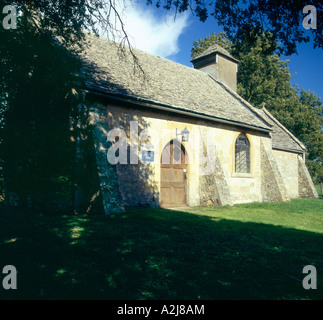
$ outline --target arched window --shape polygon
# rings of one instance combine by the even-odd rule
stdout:
[[[235,145],[235,172],[240,173],[250,173],[250,144],[248,139],[244,134],[240,134],[236,140]]]

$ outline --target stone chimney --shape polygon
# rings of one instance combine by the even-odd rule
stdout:
[[[221,81],[229,87],[235,92],[237,91],[237,77],[238,65],[239,61],[231,56],[229,52],[218,45],[213,45],[206,50],[201,54],[195,58],[191,60],[194,68],[202,71],[208,74],[217,80]]]

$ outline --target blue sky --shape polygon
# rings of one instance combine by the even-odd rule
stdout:
[[[157,9],[152,6],[146,7],[143,2],[133,1],[124,12],[123,19],[125,23],[127,33],[130,34],[130,39],[133,46],[156,55],[158,55],[181,64],[191,67],[191,50],[194,41],[205,38],[213,32],[217,33],[223,31],[217,24],[214,18],[209,17],[205,23],[201,22],[189,12],[177,16],[174,22],[174,15],[162,9]],[[298,53],[287,57],[280,57],[284,60],[290,60],[288,65],[292,76],[291,83],[300,85],[303,89],[313,91],[323,100],[323,49],[313,49],[312,43],[298,44]],[[305,30],[310,34],[310,30]]]

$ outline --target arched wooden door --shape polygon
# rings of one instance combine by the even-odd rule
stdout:
[[[166,208],[166,207],[185,206],[186,204],[186,199],[187,181],[186,177],[187,171],[187,165],[185,159],[185,150],[182,144],[178,140],[173,140],[164,147],[161,158],[160,179],[161,186],[160,199],[161,201],[160,206]]]

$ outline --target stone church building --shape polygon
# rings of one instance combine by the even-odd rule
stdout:
[[[127,49],[121,55],[116,44],[104,39],[88,35],[89,46],[80,54],[83,62],[81,76],[86,88],[82,88],[83,102],[78,108],[87,108],[93,129],[97,169],[104,209],[106,214],[123,211],[126,206],[147,206],[171,208],[181,206],[207,206],[230,205],[238,203],[272,201],[287,201],[292,198],[318,197],[305,163],[305,146],[264,108],[256,109],[236,93],[238,62],[225,49],[214,45],[192,61],[192,68],[137,50],[133,49],[138,63],[137,67]]]

